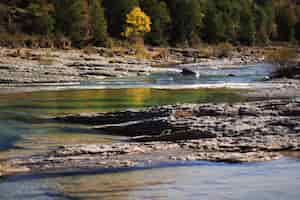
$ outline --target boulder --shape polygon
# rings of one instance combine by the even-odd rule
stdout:
[[[181,74],[185,76],[194,76],[198,77],[199,75],[199,73],[187,68],[183,68]]]

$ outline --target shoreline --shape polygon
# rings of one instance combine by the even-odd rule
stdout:
[[[110,87],[98,85],[96,83],[116,78],[145,77],[154,73],[165,73],[169,72],[182,73],[185,68],[191,73],[198,74],[195,70],[210,69],[214,70],[231,68],[236,69],[241,68],[246,64],[252,64],[263,63],[271,48],[273,52],[277,47],[267,47],[263,48],[255,47],[248,47],[244,48],[236,47],[230,50],[230,56],[221,58],[211,56],[204,58],[201,49],[159,48],[147,47],[148,51],[153,55],[152,58],[142,59],[130,54],[128,54],[129,50],[98,48],[93,47],[90,49],[74,50],[36,49],[11,49],[0,47],[0,55],[3,59],[0,62],[0,93],[32,92],[39,91],[52,91],[86,89],[106,89],[129,88],[142,88],[143,86],[115,86]],[[190,89],[213,88],[243,89],[252,90],[241,95],[251,98],[292,98],[300,96],[300,81],[288,79],[280,79],[251,83],[229,83],[161,86],[150,84],[145,87],[156,89]],[[162,51],[168,51],[168,54],[161,57],[157,56]]]
[[[58,170],[78,169],[115,168],[128,168],[155,163],[203,160],[217,162],[241,163],[246,162],[259,162],[280,159],[285,151],[300,152],[300,117],[299,113],[300,101],[294,98],[300,98],[300,80],[290,79],[275,79],[262,82],[180,85],[165,86],[147,85],[147,88],[166,90],[197,89],[216,89],[225,88],[235,90],[245,90],[239,95],[254,99],[282,99],[253,102],[249,102],[230,104],[188,104],[152,107],[147,109],[110,113],[94,113],[63,116],[52,119],[58,122],[86,124],[96,131],[128,137],[128,140],[121,143],[90,145],[81,144],[69,146],[65,145],[42,154],[4,161],[0,163],[0,176],[12,175],[22,173],[29,174],[37,172],[54,172]],[[202,59],[202,63],[185,64],[174,67],[153,67],[157,62],[153,60],[143,60],[125,56],[103,56],[98,53],[87,54],[77,50],[71,50],[63,53],[55,52],[46,52],[49,50],[26,50],[22,53],[11,50],[0,48],[0,55],[7,51],[19,55],[6,57],[0,63],[0,79],[0,94],[22,92],[73,90],[88,89],[110,89],[137,88],[142,86],[109,87],[98,85],[81,85],[81,81],[102,81],[108,77],[112,78],[138,76],[147,76],[149,73],[175,71],[179,73],[186,67],[193,68],[194,65],[211,69],[221,69],[231,67],[242,67],[233,60],[216,58]],[[50,64],[40,63],[48,60],[40,60],[45,55],[52,59]],[[179,56],[177,61],[186,57]],[[167,60],[160,59],[161,64]],[[243,59],[239,56],[238,63]],[[166,61],[173,61],[174,57]],[[10,81],[3,83],[6,79]]]
[[[238,52],[234,50],[231,56],[221,58],[210,56],[203,58],[201,50],[195,49],[182,49],[166,48],[162,50],[162,48],[148,48],[151,58],[142,58],[126,53],[127,51],[99,48],[92,48],[92,50],[66,50],[44,49],[11,49],[0,47],[0,55],[2,58],[0,62],[0,85],[21,84],[65,84],[77,82],[102,80],[106,78],[114,78],[138,76],[144,76],[152,73],[167,72],[171,71],[180,73],[184,66],[190,66],[196,64],[205,68],[220,68],[231,67],[235,65],[240,65],[260,63],[264,61],[264,57],[260,51],[256,48],[244,50],[246,52]],[[167,51],[166,55],[160,56],[161,52]]]

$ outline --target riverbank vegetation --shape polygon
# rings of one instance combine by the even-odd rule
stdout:
[[[276,70],[273,72],[272,77],[275,78],[295,78],[300,79],[300,64],[298,60],[298,57],[297,50],[293,48],[291,48],[282,47],[274,51],[267,56],[267,61],[268,61],[277,65]]]
[[[273,41],[295,42],[300,41],[300,8],[299,1],[293,0],[253,0],[224,0],[220,1],[216,0],[5,0],[0,2],[0,46],[54,47],[66,48],[71,46],[80,47],[92,45],[101,46],[110,46],[128,40],[125,33],[128,29],[128,24],[125,17],[136,8],[141,9],[145,16],[149,16],[147,29],[142,35],[146,44],[162,46],[178,46],[183,47],[196,46],[202,43],[226,43],[247,45],[260,44],[267,44]]]

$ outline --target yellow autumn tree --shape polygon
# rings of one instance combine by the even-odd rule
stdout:
[[[126,19],[125,31],[121,34],[127,38],[134,39],[143,38],[144,34],[150,32],[151,30],[151,21],[150,17],[145,14],[141,9],[140,7],[135,7],[127,14]]]

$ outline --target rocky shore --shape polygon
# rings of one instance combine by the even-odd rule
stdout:
[[[100,113],[62,116],[51,119],[59,122],[76,123],[89,125],[94,130],[100,134],[105,133],[128,136],[128,140],[120,143],[92,145],[86,144],[63,146],[43,154],[22,158],[8,160],[1,164],[16,170],[10,170],[1,167],[1,173],[5,175],[13,173],[28,173],[49,172],[105,168],[116,168],[144,166],[150,166],[165,162],[200,160],[220,162],[252,162],[267,161],[281,158],[284,152],[290,151],[295,152],[300,151],[300,102],[289,100],[275,100],[260,102],[240,103],[232,105],[228,104],[222,104],[178,105],[155,107],[142,110],[131,110],[113,113]]]
[[[208,67],[225,67],[229,65],[236,65],[262,62],[264,58],[259,49],[242,52],[234,51],[231,56],[219,57],[212,55],[204,55],[204,53],[196,49],[184,49],[168,48],[164,49],[158,48],[147,48],[148,56],[144,58],[137,57],[133,49],[114,49],[96,48],[92,47],[81,50],[29,49],[24,48],[18,49],[0,48],[0,86],[11,85],[20,85],[63,84],[73,84],[88,81],[96,81],[106,78],[140,76],[147,75],[151,73],[170,71],[179,71],[182,67],[178,64],[187,63],[196,63]],[[172,68],[164,67],[174,65]]]
[[[295,79],[279,78],[277,79],[273,79],[260,83],[256,83],[252,85],[248,85],[250,86],[248,88],[251,90],[242,94],[243,95],[250,98],[261,99],[280,99],[284,98],[286,99],[295,98],[299,98],[300,96],[300,79]]]

